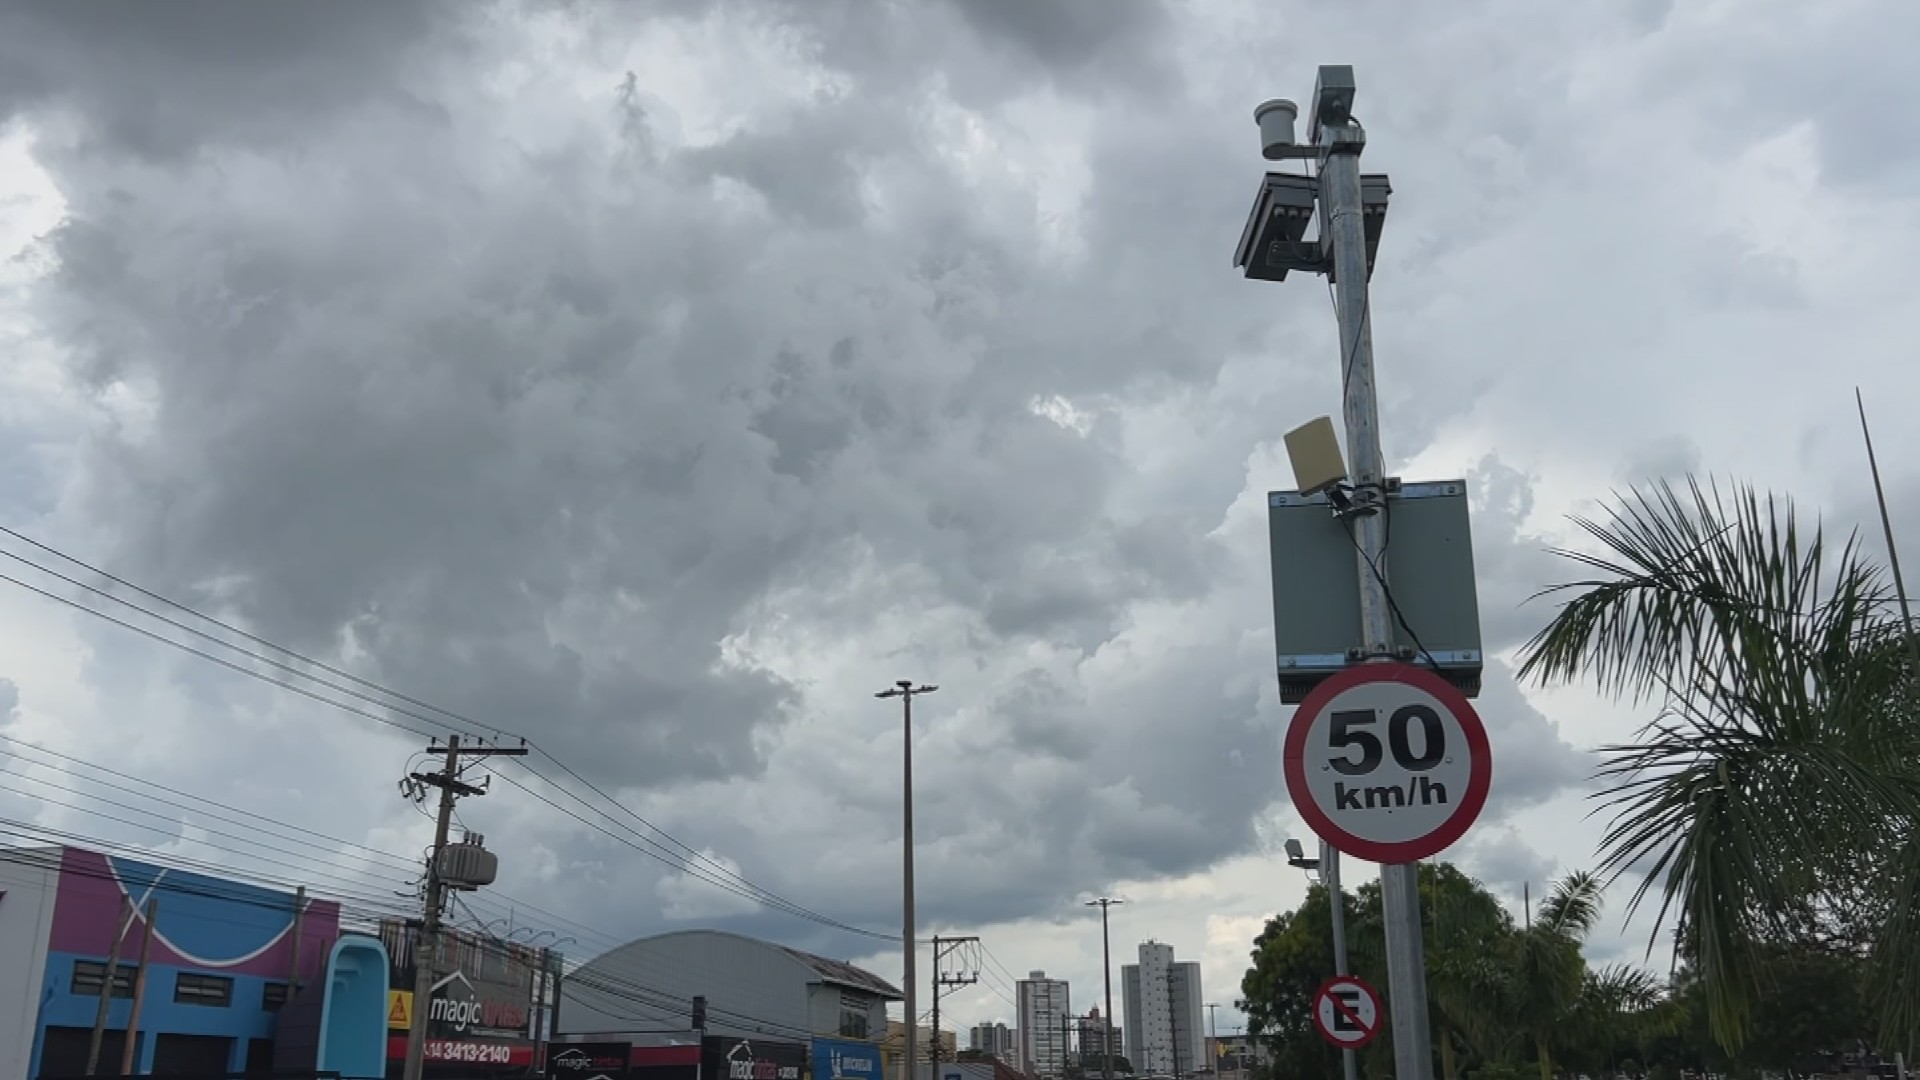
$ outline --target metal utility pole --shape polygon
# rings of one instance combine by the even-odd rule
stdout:
[[[1329,899],[1332,926],[1335,976],[1349,975],[1347,942],[1344,925],[1344,895],[1341,884],[1340,853],[1328,843],[1320,841],[1320,868],[1321,880]],[[1341,1050],[1344,1080],[1358,1080],[1357,1057],[1355,1050],[1349,1047]]]
[[[1326,274],[1334,283],[1350,493],[1335,504],[1353,535],[1361,639],[1355,658],[1367,663],[1396,660],[1395,624],[1384,564],[1388,503],[1379,426],[1368,291],[1370,273],[1368,211],[1384,216],[1388,187],[1384,177],[1363,180],[1359,166],[1367,135],[1354,116],[1355,80],[1350,65],[1322,65],[1318,71],[1306,145],[1295,142],[1292,128],[1299,109],[1292,101],[1270,100],[1255,111],[1265,158],[1318,161],[1317,177],[1271,173],[1242,240],[1237,260],[1251,278],[1281,280],[1293,270]],[[1396,1080],[1432,1080],[1431,1044],[1418,889],[1418,863],[1382,864],[1380,873]],[[1321,216],[1319,243],[1302,242],[1307,220],[1316,202]]]
[[[1087,902],[1087,906],[1101,908],[1103,953],[1104,1011],[1103,1022],[1106,1026],[1102,1032],[1103,1062],[1103,1080],[1113,1080],[1113,1049],[1114,1023],[1112,1000],[1109,919],[1110,906],[1125,904],[1124,900],[1102,897]]]
[[[910,680],[897,680],[894,688],[876,693],[875,698],[901,698],[903,712],[903,928],[902,932],[904,1017],[903,1050],[905,1066],[901,1080],[915,1080],[917,1065],[917,1024],[913,809],[912,738],[911,703],[914,696],[938,691],[937,685],[916,685]]]
[[[946,972],[942,967],[943,958],[950,955],[961,945],[978,942],[979,938],[975,936],[943,938],[937,935],[932,939],[933,951],[932,1003],[932,1040],[930,1050],[930,1060],[936,1067],[940,1060],[940,1003],[944,987],[971,985],[978,981],[978,971],[966,971]]]
[[[1070,1052],[1070,1035],[1072,1018],[1070,1012],[1062,1012],[1061,1017],[1061,1047],[1060,1074],[1063,1079],[1068,1075],[1068,1064]]]
[[[435,974],[441,960],[440,921],[446,891],[440,872],[440,854],[447,845],[455,802],[458,797],[485,795],[485,788],[463,782],[460,777],[462,749],[458,735],[452,735],[444,748],[430,744],[428,753],[443,753],[443,767],[439,773],[411,773],[411,779],[420,785],[440,788],[435,837],[427,862],[422,930],[414,951],[415,977],[403,1080],[421,1080],[424,1067],[425,1040]],[[465,748],[465,755],[478,759],[496,756],[525,756],[527,747],[503,748],[478,745]]]

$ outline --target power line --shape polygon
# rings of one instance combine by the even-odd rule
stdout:
[[[365,853],[370,857],[385,860],[410,872],[418,872],[422,866],[421,860],[358,844],[190,793],[142,777],[112,769],[76,756],[60,753],[0,732],[0,740],[78,766],[179,796],[185,801],[163,799],[132,786],[78,773],[71,769],[53,770],[71,779],[87,781],[107,789],[178,808],[189,813],[207,813],[191,803],[201,803],[232,812],[241,817],[224,819],[236,824],[247,824],[239,818],[247,818],[293,833],[298,833]],[[538,905],[498,890],[489,889],[485,901],[501,902],[526,910],[576,932],[591,933],[591,929]],[[295,843],[304,843],[316,849],[325,850],[321,844],[292,837],[274,837]],[[49,765],[18,756],[20,761],[52,769]],[[62,790],[88,797],[88,793],[67,786]]]
[[[256,853],[223,848],[234,854],[301,871],[310,876],[339,881],[352,881],[357,888],[371,883],[389,886],[410,884],[405,880],[381,877],[376,871],[341,868],[344,872],[339,874],[314,868],[311,861],[300,863],[286,862]],[[102,818],[170,837],[177,835],[174,831],[42,795],[33,795],[11,786],[0,785],[0,791],[8,791],[47,804]],[[0,767],[0,775],[26,781],[156,818],[177,826],[186,825],[158,812],[85,792],[73,791],[47,781]],[[272,852],[302,859],[310,857],[283,847],[233,833],[201,826],[194,826],[206,834],[260,847]],[[358,880],[348,874],[371,879]]]
[[[417,861],[315,831],[272,819],[256,812],[245,810],[54,750],[0,732],[0,741],[74,765],[147,786],[163,792],[274,825],[280,828],[305,834],[338,846],[358,850],[383,859],[394,860],[417,870]],[[208,813],[189,804],[148,795],[135,789],[75,773],[69,769],[61,769],[62,774],[125,792],[191,812]],[[237,824],[242,822],[227,818]]]
[[[666,832],[599,788],[552,753],[507,730],[409,696],[253,634],[77,558],[3,525],[0,532],[167,606],[277,652],[394,699],[500,736],[517,738],[607,802],[717,873],[738,883],[731,891],[746,890],[757,902],[795,916],[859,935],[890,941],[892,936],[831,919],[752,882]],[[1,580],[241,674],[286,689],[319,702],[423,738],[434,738],[430,732],[246,667],[8,575],[0,574]],[[13,552],[0,551],[1,555],[272,668],[375,705],[392,713],[435,724],[442,720],[347,687],[244,648]],[[714,884],[713,876],[695,872],[685,859],[660,860],[704,882]],[[565,789],[549,780],[556,790]]]

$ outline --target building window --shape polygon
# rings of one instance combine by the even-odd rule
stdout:
[[[75,960],[71,984],[71,993],[76,996],[99,998],[108,966],[102,962]],[[137,967],[124,964],[115,964],[111,996],[115,998],[131,998]]]
[[[868,1012],[864,1009],[853,1009],[843,1005],[841,1009],[838,1033],[841,1037],[864,1040],[870,1038],[870,1020]]]
[[[268,982],[263,985],[261,1009],[266,1012],[279,1012],[288,999],[288,983]]]
[[[182,972],[177,976],[174,998],[175,1003],[219,1007],[231,1006],[232,1001],[233,979],[228,977],[199,975]]]

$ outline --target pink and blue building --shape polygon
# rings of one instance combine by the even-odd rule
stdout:
[[[0,849],[0,1077],[62,1077],[83,1075],[104,985],[109,1009],[100,1055],[101,1073],[117,1075],[130,1037],[135,1075],[165,1072],[211,1075],[269,1070],[293,1063],[356,1075],[383,1074],[388,962],[378,939],[342,932],[339,904],[230,880],[172,869],[71,847]],[[129,1035],[136,989],[141,994],[137,1025]],[[118,963],[107,971],[118,935]],[[144,944],[147,970],[137,970]]]

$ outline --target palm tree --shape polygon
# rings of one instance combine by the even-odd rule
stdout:
[[[1656,936],[1671,914],[1685,929],[1692,962],[1703,981],[1710,1031],[1730,1051],[1746,1039],[1762,965],[1758,945],[1791,932],[1798,916],[1825,908],[1845,868],[1863,858],[1894,878],[1894,896],[1909,896],[1920,879],[1920,845],[1908,839],[1920,805],[1914,763],[1920,760],[1906,650],[1880,574],[1851,538],[1835,553],[1817,528],[1800,530],[1790,504],[1741,485],[1729,494],[1691,480],[1683,490],[1663,482],[1622,499],[1600,520],[1575,518],[1600,551],[1559,553],[1598,574],[1542,593],[1571,596],[1525,649],[1520,674],[1546,684],[1590,677],[1604,693],[1636,703],[1658,700],[1657,712],[1632,744],[1604,747],[1602,800],[1613,817],[1602,843],[1600,872],[1610,880],[1629,869],[1642,877],[1631,903],[1659,892]],[[1903,974],[1920,932],[1920,918],[1896,903],[1876,942],[1892,1032],[1920,1034],[1920,985]]]
[[[1540,908],[1539,916],[1510,938],[1508,963],[1511,1018],[1517,1019],[1536,1050],[1541,1080],[1552,1080],[1551,1042],[1556,1029],[1572,1015],[1579,1001],[1586,972],[1582,946],[1599,919],[1604,885],[1591,872],[1575,871],[1558,880]]]
[[[1680,1018],[1656,976],[1644,969],[1625,965],[1612,965],[1587,971],[1572,1016],[1574,1030],[1596,1051],[1596,1063],[1610,1076],[1616,1069],[1615,1051],[1629,1045],[1643,1059],[1652,1039],[1676,1029]]]

